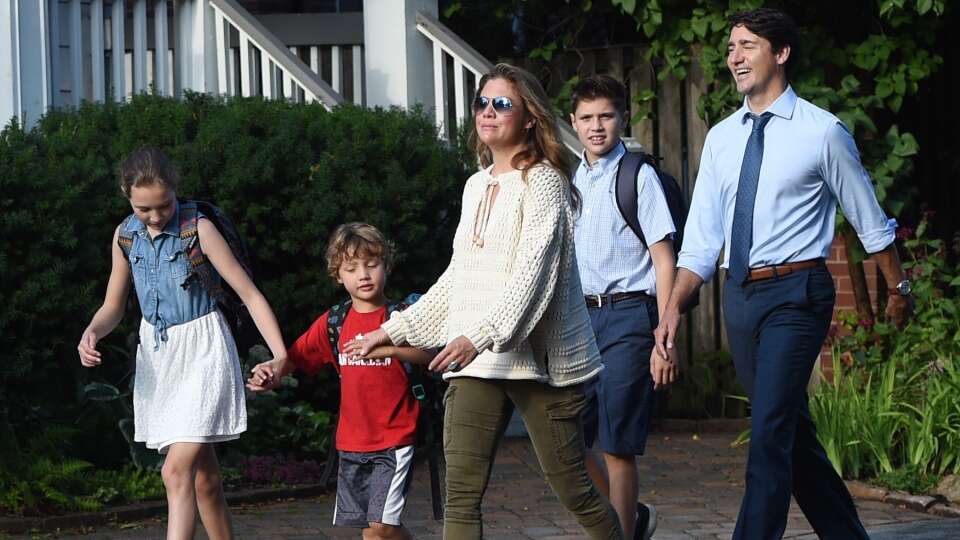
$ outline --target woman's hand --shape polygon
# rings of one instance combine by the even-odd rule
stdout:
[[[98,341],[98,337],[94,331],[88,329],[83,334],[78,345],[78,350],[81,363],[84,367],[95,367],[101,364],[101,353],[95,349]]]
[[[470,340],[463,336],[459,336],[446,345],[429,364],[428,368],[433,371],[442,372],[448,371],[455,372],[461,370],[472,362],[479,354]]]
[[[391,340],[384,330],[379,328],[367,334],[358,335],[353,339],[345,344],[342,352],[350,358],[367,358],[373,350],[379,347],[392,344]]]

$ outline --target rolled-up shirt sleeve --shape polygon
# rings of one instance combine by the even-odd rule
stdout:
[[[824,138],[821,163],[821,175],[837,199],[846,218],[850,222],[868,253],[876,253],[886,248],[895,240],[897,224],[896,220],[886,216],[877,199],[870,177],[861,163],[860,156],[853,138],[841,122],[836,122],[829,127]]]
[[[678,258],[677,266],[692,271],[705,281],[711,279],[716,269],[717,260],[724,243],[722,201],[718,187],[718,180],[715,173],[709,136],[705,143],[684,232],[681,249]]]

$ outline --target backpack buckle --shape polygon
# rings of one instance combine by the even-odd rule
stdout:
[[[425,387],[421,384],[416,384],[411,387],[413,394],[418,401],[423,401],[426,397]]]

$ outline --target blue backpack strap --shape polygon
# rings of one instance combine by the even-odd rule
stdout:
[[[618,164],[615,190],[617,207],[629,227],[639,239],[646,248],[647,243],[638,219],[638,205],[637,176],[641,167],[645,161],[641,154],[626,151]]]

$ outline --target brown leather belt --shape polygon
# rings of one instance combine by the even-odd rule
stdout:
[[[605,305],[612,304],[629,299],[637,298],[649,300],[655,298],[644,292],[622,292],[603,295],[585,295],[585,301],[587,308],[599,308]]]
[[[819,258],[810,260],[777,265],[773,265],[750,269],[747,278],[747,282],[752,282],[781,277],[785,276],[797,271],[823,266],[825,262],[823,258]]]

